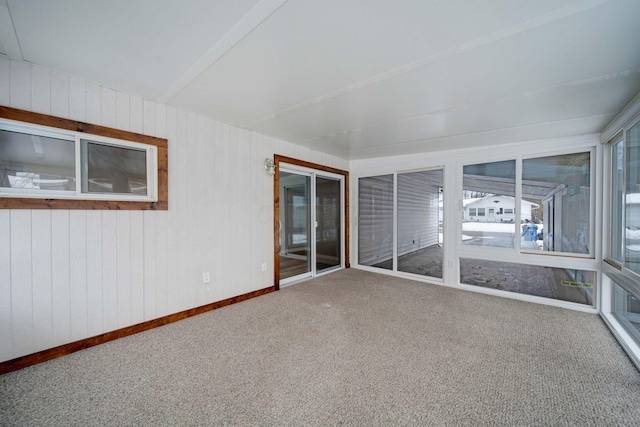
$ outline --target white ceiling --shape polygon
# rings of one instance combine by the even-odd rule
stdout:
[[[0,54],[59,70],[114,88],[177,106],[211,118],[349,159],[358,159],[491,144],[572,136],[599,132],[640,89],[640,0],[283,0],[0,0]]]

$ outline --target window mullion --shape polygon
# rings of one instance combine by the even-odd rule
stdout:
[[[521,225],[522,223],[522,162],[522,156],[517,156],[515,160],[515,213],[514,217],[516,218],[516,230],[514,236],[514,250],[519,253],[521,251],[522,231]]]
[[[83,175],[82,171],[81,150],[80,138],[77,134],[74,141],[75,148],[74,153],[75,151],[75,175],[76,179],[75,182],[75,186],[76,196],[81,196],[81,190]]]

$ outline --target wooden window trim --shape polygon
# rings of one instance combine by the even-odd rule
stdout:
[[[157,147],[157,157],[158,175],[157,182],[158,198],[157,202],[88,200],[70,199],[40,198],[20,198],[0,197],[0,209],[60,209],[83,210],[168,210],[168,140],[164,139],[111,128],[13,108],[0,105],[0,118],[76,132],[141,143]]]
[[[304,161],[282,155],[274,154],[274,162],[276,166],[276,172],[274,176],[274,276],[274,283],[276,291],[280,289],[280,247],[279,242],[280,236],[279,211],[280,207],[279,190],[279,179],[280,163],[284,163],[288,164],[331,173],[344,176],[344,187],[345,191],[344,198],[344,222],[345,220],[344,265],[345,269],[350,267],[350,224],[349,217],[350,207],[349,203],[350,199],[349,192],[349,172],[339,169],[315,163]]]

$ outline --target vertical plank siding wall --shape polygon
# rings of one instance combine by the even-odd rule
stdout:
[[[263,167],[264,159],[275,153],[347,170],[348,161],[211,120],[135,96],[119,92],[70,76],[0,56],[0,105],[7,106],[169,139],[169,209],[165,211],[0,210],[0,361],[4,361],[178,312],[268,287],[273,285],[273,184]],[[203,285],[201,279],[202,272],[211,272],[211,284]],[[268,272],[261,272],[261,262],[268,262]]]
[[[415,174],[398,174],[397,196],[398,234],[397,252],[400,256],[437,244],[439,240],[438,216],[439,212],[438,187],[431,184],[420,177],[414,177]]]

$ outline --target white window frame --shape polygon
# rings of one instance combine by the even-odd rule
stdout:
[[[623,141],[623,154],[626,147],[625,143],[625,132],[628,128],[623,128],[608,141],[604,146],[604,165],[603,169],[605,193],[603,204],[603,216],[605,219],[603,222],[603,233],[602,237],[603,253],[603,261],[612,265],[618,270],[623,270],[625,262],[625,240],[624,236],[620,236],[621,239],[619,248],[621,256],[620,261],[612,257],[611,239],[612,235],[611,223],[612,217],[612,195],[611,191],[613,182],[612,177],[612,153],[613,145]],[[626,170],[625,168],[622,178],[623,196],[623,201],[626,193]],[[622,225],[624,230],[626,210],[623,203],[621,214]]]
[[[95,135],[82,132],[77,132],[22,122],[4,119],[0,119],[0,129],[15,132],[49,137],[74,142],[74,155],[76,187],[74,191],[49,190],[35,189],[17,189],[0,187],[0,197],[20,198],[89,200],[158,202],[158,150],[156,146],[147,144]],[[93,142],[114,147],[135,149],[145,151],[147,174],[147,195],[117,193],[98,193],[82,192],[81,188],[83,168],[81,154],[81,147],[82,141]]]
[[[516,176],[517,182],[518,198],[522,201],[522,163],[526,160],[548,157],[585,153],[589,152],[590,158],[589,166],[590,170],[589,183],[590,187],[589,202],[589,242],[588,244],[589,252],[585,254],[568,252],[554,251],[532,251],[520,248],[520,252],[534,255],[557,256],[591,259],[595,259],[595,235],[596,231],[595,224],[596,209],[595,211],[596,199],[596,175],[597,171],[596,156],[596,150],[594,146],[590,148],[549,151],[539,154],[533,154],[519,157],[516,161],[519,166]],[[524,219],[520,218],[521,222]]]
[[[604,183],[603,214],[602,245],[603,249],[601,266],[603,287],[601,316],[616,338],[636,366],[640,370],[640,343],[635,336],[629,333],[627,319],[620,319],[616,314],[616,308],[614,304],[614,294],[616,284],[626,292],[637,297],[640,296],[640,275],[626,266],[626,240],[624,234],[621,241],[622,256],[620,261],[611,258],[611,202],[612,172],[611,151],[614,144],[622,140],[624,145],[624,152],[626,157],[628,131],[640,122],[640,95],[637,95],[601,133],[601,142],[604,146],[603,178]],[[623,201],[626,197],[627,166],[625,157],[625,168],[623,176]],[[622,214],[623,226],[623,233],[626,227],[626,205],[623,204]]]
[[[634,119],[629,122],[605,144],[605,152],[606,154],[604,168],[606,192],[606,197],[604,201],[604,213],[606,219],[603,231],[603,244],[604,248],[603,255],[603,261],[611,266],[633,281],[640,281],[640,274],[630,269],[626,265],[626,241],[625,236],[621,236],[622,259],[620,261],[612,258],[610,245],[611,239],[611,188],[612,181],[611,170],[611,151],[614,144],[620,141],[623,141],[624,152],[626,156],[628,132],[635,126],[640,124],[640,115],[637,115]],[[624,199],[626,198],[627,172],[626,158],[625,158],[623,179]],[[623,231],[626,227],[626,204],[623,204],[622,215],[622,219]]]

